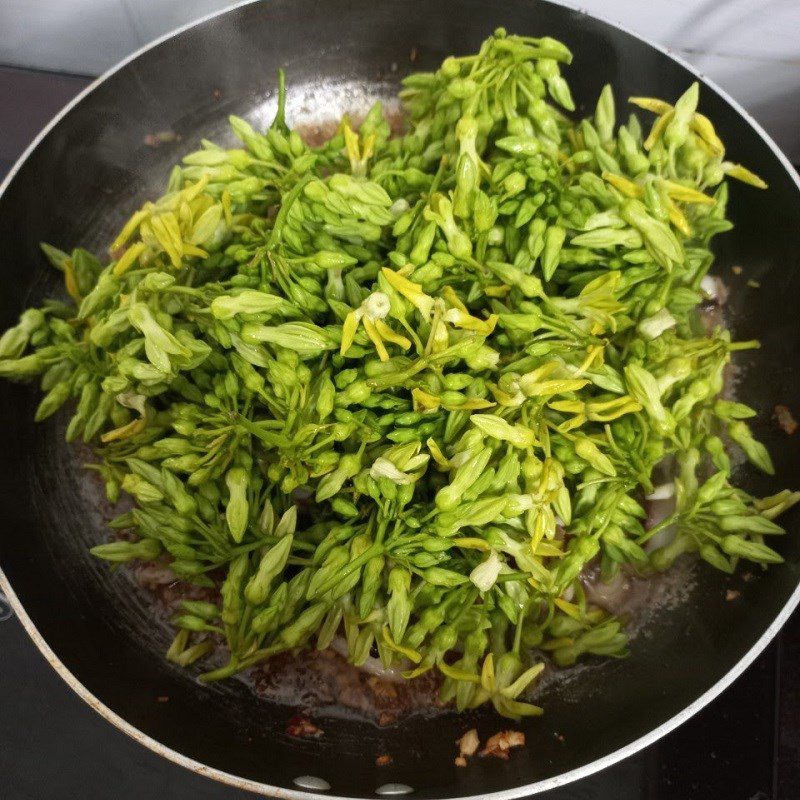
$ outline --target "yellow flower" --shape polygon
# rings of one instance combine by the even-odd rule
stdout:
[[[466,330],[474,331],[482,335],[487,336],[492,333],[498,320],[498,314],[491,314],[486,320],[482,320],[471,315],[457,308],[450,308],[444,314],[443,319],[456,327]]]
[[[498,315],[492,314],[486,320],[482,320],[469,314],[468,309],[460,299],[453,288],[447,285],[442,292],[442,296],[447,303],[451,307],[445,311],[443,317],[445,321],[461,329],[474,331],[486,336],[492,333],[498,320]]]
[[[449,470],[451,466],[449,461],[444,454],[436,441],[432,438],[428,438],[426,444],[430,453],[437,465],[445,470]]]
[[[148,421],[144,396],[131,393],[119,393],[116,398],[117,402],[121,405],[136,411],[139,413],[139,417],[131,421],[126,424],[105,433],[101,437],[101,441],[105,443],[115,441],[126,439],[136,435],[145,429]]]
[[[441,402],[438,396],[429,393],[417,387],[411,390],[414,411],[424,411],[438,408]]]
[[[107,432],[100,437],[103,443],[125,439],[136,435],[144,430],[148,421],[144,418],[138,418],[120,427]]]
[[[587,348],[587,353],[586,357],[577,371],[576,375],[579,376],[583,375],[586,371],[597,364],[599,366],[604,363],[604,345],[594,345]]]
[[[343,324],[340,352],[344,356],[352,345],[359,323],[363,324],[365,331],[373,343],[381,361],[386,361],[390,358],[383,341],[387,341],[399,346],[404,349],[408,349],[411,343],[407,338],[394,332],[383,320],[388,315],[390,308],[390,301],[388,296],[382,292],[374,292],[363,301],[361,306],[348,314]]]
[[[113,275],[119,276],[129,269],[146,248],[144,242],[137,242],[127,248],[123,254],[116,263],[113,268]]]
[[[391,286],[414,305],[426,319],[431,315],[434,305],[434,299],[422,291],[421,285],[410,281],[399,273],[388,268],[384,267],[382,273]]]
[[[699,138],[712,154],[719,156],[724,156],[725,148],[715,131],[712,122],[704,115],[696,111],[692,117],[690,125]],[[660,99],[644,97],[630,97],[629,102],[663,117],[673,111],[672,105]]]
[[[601,174],[603,179],[623,194],[629,197],[642,197],[644,192],[642,187],[638,184],[623,176],[604,170]]]
[[[449,332],[444,320],[445,304],[441,298],[437,298],[434,302],[434,311],[425,352],[428,354],[435,353],[439,353],[445,350],[449,344]]]
[[[522,405],[526,398],[519,389],[518,384],[515,383],[513,387],[516,390],[512,393],[504,391],[495,384],[489,383],[489,387],[492,394],[499,405],[508,408],[516,408]]]
[[[140,256],[146,261],[163,252],[175,269],[181,268],[185,257],[207,258],[208,253],[197,245],[209,238],[219,221],[218,211],[210,209],[216,203],[210,196],[202,194],[209,181],[208,175],[179,191],[169,193],[155,203],[148,202],[128,220],[110,247],[110,251],[116,262],[113,271],[115,275],[121,275],[133,265]],[[123,249],[137,233],[141,240],[132,244],[120,255]],[[201,230],[194,227],[208,210]],[[233,222],[228,212],[224,215],[229,225]],[[202,233],[202,239],[197,238],[197,233]]]
[[[468,309],[460,299],[452,286],[446,285],[441,293],[443,297],[452,308],[456,309],[468,315]]]
[[[495,404],[482,398],[472,397],[465,397],[456,401],[444,401],[439,397],[429,393],[417,387],[412,390],[413,406],[415,411],[423,411],[432,410],[441,406],[447,410],[480,410],[492,407]]]
[[[358,133],[354,132],[348,123],[345,120],[342,125],[342,130],[345,141],[345,148],[351,167],[351,171],[354,176],[364,176],[366,173],[367,162],[373,154],[376,135],[373,133],[367,136],[360,143],[360,138]]]
[[[712,205],[716,202],[715,199],[691,187],[665,179],[664,178],[661,182],[666,191],[667,195],[672,199],[681,202],[694,203],[708,205]]]

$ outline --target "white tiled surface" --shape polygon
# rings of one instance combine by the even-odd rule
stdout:
[[[560,0],[565,4],[597,14],[676,50],[743,103],[769,131],[792,159],[800,161],[800,0]],[[88,74],[98,74],[133,50],[173,28],[230,4],[227,0],[0,0],[0,63]]]
[[[86,74],[98,74],[141,45],[141,41],[137,36],[129,14],[122,0],[0,0],[0,64],[21,66]],[[160,5],[139,0],[141,4],[160,9]]]
[[[620,22],[646,37],[678,50],[739,55],[768,59],[800,60],[800,3],[794,0],[560,0],[563,4],[582,9],[612,21]]]
[[[743,104],[776,140],[794,163],[800,162],[800,0],[559,0],[562,4],[581,9],[623,26],[674,51],[695,66]]]

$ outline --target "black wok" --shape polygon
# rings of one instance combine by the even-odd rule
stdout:
[[[730,683],[760,652],[800,600],[800,516],[796,511],[784,520],[791,533],[777,544],[787,563],[745,582],[697,566],[684,602],[654,617],[626,660],[593,666],[545,692],[546,716],[524,724],[528,745],[507,763],[486,758],[463,770],[453,766],[454,740],[476,722],[482,735],[497,731],[505,722],[488,714],[469,719],[449,714],[379,730],[355,719],[328,720],[320,740],[296,740],[285,735],[291,708],[256,701],[244,683],[204,687],[162,659],[168,633],[153,625],[146,599],[122,572],[114,574],[87,554],[87,545],[106,538],[98,493],[80,465],[87,455],[63,444],[63,419],[34,426],[35,388],[1,383],[0,584],[39,648],[76,692],[112,722],[152,749],[193,769],[245,788],[291,798],[330,785],[328,796],[370,797],[412,787],[415,797],[520,797],[586,775],[648,744],[682,722]],[[334,117],[391,93],[400,75],[436,65],[445,55],[471,52],[499,24],[517,33],[556,36],[577,54],[568,76],[581,111],[592,105],[603,83],[610,80],[619,99],[639,93],[675,99],[697,75],[662,51],[597,19],[544,2],[459,0],[431,3],[424,0],[273,0],[240,6],[162,40],[104,76],[52,122],[11,173],[0,195],[0,269],[5,287],[0,300],[0,329],[9,326],[22,308],[56,291],[56,278],[39,252],[39,241],[104,251],[116,226],[146,198],[162,192],[169,166],[203,137],[228,139],[224,118],[232,112],[263,123],[274,106],[277,68],[287,69],[293,121]],[[738,338],[761,338],[762,350],[741,359],[740,398],[760,410],[756,431],[775,455],[775,479],[742,471],[737,480],[757,494],[799,482],[800,446],[769,422],[776,403],[796,404],[800,392],[798,298],[800,294],[800,184],[785,159],[746,114],[711,85],[701,91],[702,110],[713,119],[734,160],[745,163],[770,182],[768,193],[734,185],[729,209],[736,229],[718,239],[717,271],[731,285],[730,321]],[[179,136],[153,149],[145,137],[163,130]],[[736,603],[726,602],[725,590],[732,585],[743,593]],[[392,753],[392,766],[375,767],[376,755]],[[761,281],[761,290],[746,289],[747,277]],[[740,278],[730,270],[737,263],[745,268]]]

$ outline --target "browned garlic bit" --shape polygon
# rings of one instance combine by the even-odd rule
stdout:
[[[307,717],[300,714],[298,714],[291,717],[287,723],[286,732],[288,736],[299,738],[317,738],[323,735],[323,730],[316,725]]]
[[[455,760],[456,766],[463,767],[467,765],[467,758],[475,755],[480,745],[480,741],[476,729],[473,728],[468,731],[460,738],[456,742],[459,748],[459,755]]]
[[[521,731],[507,730],[497,733],[488,739],[484,748],[480,753],[480,757],[489,756],[493,756],[506,761],[509,757],[509,750],[516,747],[520,747],[525,745],[525,735]]]
[[[784,405],[776,405],[774,409],[773,417],[781,429],[789,435],[793,435],[797,430],[798,424],[788,407]]]

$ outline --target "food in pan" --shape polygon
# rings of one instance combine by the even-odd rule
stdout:
[[[566,667],[585,657],[623,657],[627,651],[626,619],[605,608],[596,586],[660,574],[686,553],[730,573],[741,559],[765,566],[782,560],[768,542],[783,530],[774,519],[800,498],[795,491],[757,499],[731,484],[732,465],[740,454],[769,474],[771,458],[747,425],[756,412],[726,395],[731,355],[758,345],[737,340],[698,311],[714,292],[710,240],[731,227],[725,215],[728,176],[765,189],[759,177],[729,160],[710,120],[700,112],[697,83],[669,102],[645,97],[629,98],[637,113],[618,125],[614,91],[606,85],[591,113],[579,121],[563,70],[573,55],[556,39],[511,36],[498,29],[475,55],[447,58],[436,72],[413,74],[403,80],[404,132],[394,137],[377,103],[359,124],[345,117],[329,140],[313,147],[286,124],[282,75],[276,119],[265,133],[232,117],[240,145],[229,149],[207,141],[172,170],[165,194],[132,214],[102,260],[79,248],[69,253],[44,245],[70,296],[30,309],[0,340],[0,374],[13,380],[39,376],[44,393],[36,420],[70,408],[66,439],[91,442],[109,501],[134,500],[111,521],[112,539],[91,551],[112,563],[153,562],[195,591],[171,620],[178,631],[166,656],[181,665],[204,664],[203,680],[226,678],[295,648],[344,647],[353,665],[376,661],[409,681],[427,672],[440,676],[442,701],[462,710],[489,703],[507,717],[539,714],[527,693],[546,664]]]

